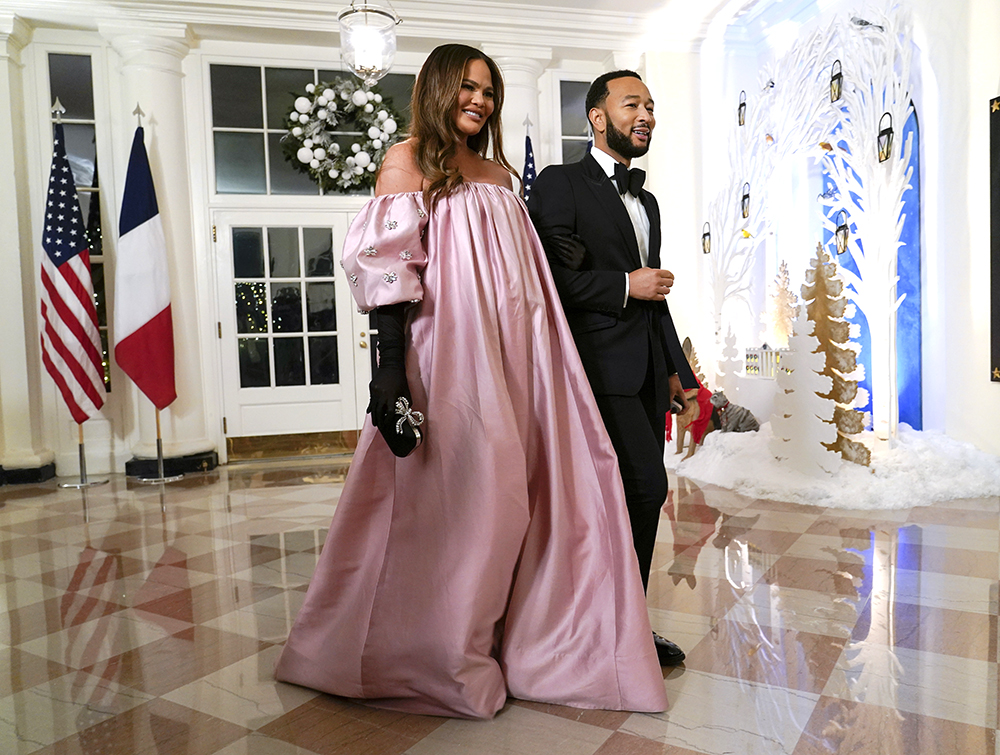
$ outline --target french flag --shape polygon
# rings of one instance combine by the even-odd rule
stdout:
[[[141,126],[136,129],[130,156],[119,223],[119,239],[117,255],[114,318],[115,359],[121,368],[158,409],[163,409],[176,399],[174,368],[174,345],[170,299],[170,287],[165,239],[147,154],[144,145],[144,132]]]

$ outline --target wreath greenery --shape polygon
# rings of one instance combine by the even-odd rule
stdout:
[[[398,129],[401,118],[392,106],[391,99],[383,97],[377,87],[368,87],[355,80],[338,77],[331,82],[306,85],[304,95],[298,96],[287,116],[288,131],[282,139],[282,147],[286,158],[296,169],[309,175],[325,192],[336,191],[344,193],[374,186],[376,172],[388,148],[399,139]],[[348,148],[342,148],[340,141],[346,137],[353,140]],[[360,135],[344,135],[345,131],[360,132]]]

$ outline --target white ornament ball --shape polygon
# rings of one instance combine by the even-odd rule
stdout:
[[[331,112],[336,112],[338,108],[337,109],[337,104],[335,101],[331,101],[328,106],[328,110]]]
[[[340,94],[341,99],[346,100],[349,98],[349,94],[345,91]]]
[[[292,136],[299,137],[302,135],[303,131],[301,127],[297,126],[291,129]]]
[[[309,99],[303,96],[297,98],[294,102],[294,109],[300,113],[307,113],[311,107],[311,103]]]
[[[383,98],[381,94],[375,94],[374,98],[375,102],[380,103],[382,102]]]
[[[321,120],[326,120],[328,114],[326,109],[319,109],[316,114],[317,118]]]
[[[296,156],[299,161],[304,164],[307,164],[311,162],[313,158],[312,150],[306,147],[302,147],[297,151]]]
[[[328,174],[331,179],[336,179],[340,176],[339,172],[335,169],[331,169]]]
[[[315,91],[315,86],[312,84],[307,84],[305,88],[306,91],[311,94]]]
[[[309,116],[306,114],[300,114],[299,117],[299,122],[303,124],[305,124],[309,122]]]
[[[335,155],[340,153],[341,149],[339,144],[335,143],[334,143],[330,145],[331,151]]]
[[[363,110],[367,113],[372,113],[374,109],[372,105],[370,104],[366,104]]]
[[[328,103],[327,97],[321,96],[317,99],[317,104],[321,107],[325,107]]]
[[[359,89],[355,91],[352,97],[352,101],[355,106],[361,107],[367,103],[367,97],[364,91]]]
[[[356,154],[355,158],[355,162],[359,167],[364,168],[368,167],[369,164],[371,164],[371,158],[369,154],[365,151],[361,151]]]
[[[367,92],[366,93],[366,97],[368,101],[370,101],[374,100],[375,96],[374,92],[369,91]]]
[[[379,138],[380,131],[377,127],[373,126],[368,129],[367,135],[371,139]]]
[[[313,140],[308,138],[303,141],[303,143],[304,147],[311,148],[314,144]]]
[[[351,167],[353,168],[355,164],[355,158],[352,156],[346,158],[346,164]]]
[[[322,96],[328,101],[335,99],[336,94],[333,89],[327,88],[322,92]]]
[[[390,118],[383,124],[383,129],[385,133],[390,135],[396,132],[398,127],[394,119]]]
[[[320,165],[320,161],[316,159],[312,159],[309,164],[312,169],[318,169]]]
[[[314,157],[318,160],[324,160],[327,155],[326,149],[319,147],[313,150]]]
[[[379,110],[376,117],[380,121],[385,121],[388,117],[388,112],[385,110]]]
[[[379,137],[383,142],[388,140],[390,135],[385,132],[385,131],[381,131]]]
[[[383,145],[383,141],[377,138],[373,140],[372,145],[374,149],[381,149]]]
[[[376,171],[376,167],[375,163],[369,163],[368,167],[367,165],[367,170],[370,172],[374,172]]]
[[[360,151],[361,147],[358,143],[352,143],[351,148],[352,152],[356,154]]]

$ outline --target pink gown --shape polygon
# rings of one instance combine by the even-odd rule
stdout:
[[[423,444],[407,458],[395,458],[369,420],[365,425],[316,570],[275,672],[278,679],[396,711],[487,719],[501,709],[507,697],[588,708],[654,712],[668,705],[651,633],[616,460],[554,288],[545,256],[522,201],[510,190],[492,184],[466,183],[428,215],[419,192],[373,198],[354,220],[345,242],[343,262],[362,310],[399,302],[415,302],[409,310],[406,367],[414,407],[426,414]]]

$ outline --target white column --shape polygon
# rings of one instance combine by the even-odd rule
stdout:
[[[483,45],[483,51],[493,59],[501,69],[504,77],[505,97],[502,115],[504,151],[509,161],[519,173],[523,170],[525,154],[524,145],[526,117],[532,124],[532,136],[533,146],[539,142],[537,127],[539,122],[539,78],[552,56],[551,48],[513,47],[494,45]]]
[[[120,57],[120,110],[112,120],[117,124],[125,124],[116,140],[121,155],[116,155],[116,196],[121,197],[129,148],[137,119],[132,113],[138,103],[144,113],[142,124],[167,245],[175,347],[175,373],[177,398],[161,415],[164,457],[187,456],[216,450],[207,432],[198,311],[196,267],[194,256],[188,150],[185,128],[182,62],[191,48],[190,32],[185,25],[152,25],[139,28],[101,24],[100,31]],[[133,405],[132,413],[139,432],[133,434],[132,451],[137,458],[156,458],[155,410],[151,402],[132,385]],[[121,207],[115,207],[114,214],[117,218]]]
[[[31,29],[20,17],[4,13],[0,18],[0,177],[0,238],[0,302],[0,321],[3,325],[3,346],[0,358],[0,467],[7,469],[28,469],[44,467],[54,461],[53,452],[42,445],[39,341],[35,261],[32,246],[27,167],[25,162],[26,146],[21,51],[31,38]]]

